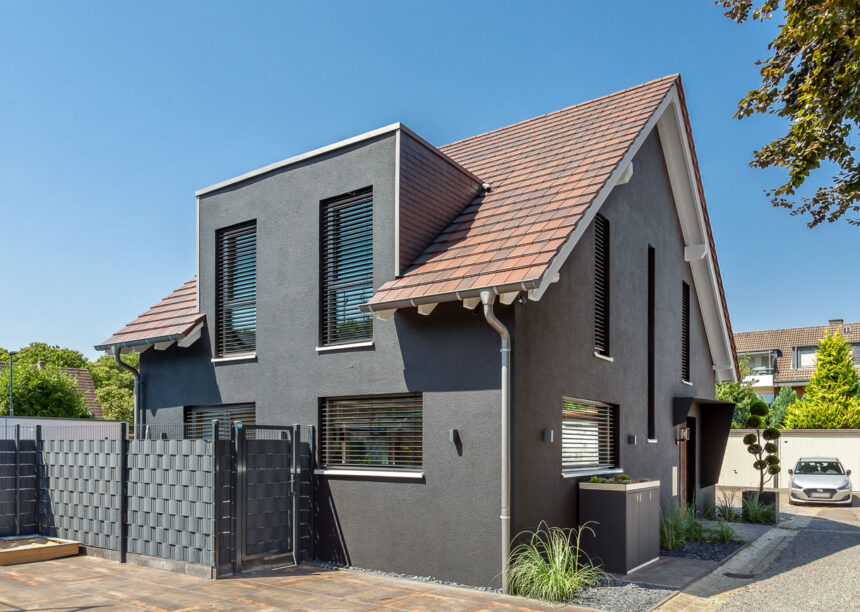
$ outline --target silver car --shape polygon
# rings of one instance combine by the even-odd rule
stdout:
[[[850,505],[852,501],[851,483],[848,477],[852,472],[844,469],[840,461],[836,458],[811,457],[799,459],[794,469],[789,469],[787,474],[791,475],[789,500],[790,504],[801,503],[821,503]]]

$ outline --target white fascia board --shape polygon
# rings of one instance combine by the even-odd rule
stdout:
[[[657,127],[675,201],[685,245],[709,244],[702,203],[699,197],[695,172],[684,126],[677,89],[673,87],[670,93],[671,104],[661,117]],[[696,292],[705,325],[706,334],[714,364],[734,363],[731,340],[723,312],[715,264],[710,256],[690,262]],[[717,370],[718,381],[737,380],[737,373],[732,365],[728,377],[725,370]]]
[[[632,167],[633,159],[648,136],[657,124],[666,109],[673,100],[677,100],[676,86],[673,86],[663,99],[624,155],[585,212],[572,233],[553,258],[538,283],[537,287],[529,292],[529,300],[538,301],[552,283],[549,279],[557,278],[563,265],[609,195],[627,171],[628,167]]]
[[[155,343],[154,346],[156,350],[160,350],[162,351],[167,349],[176,341],[172,340],[167,341]]]
[[[179,347],[186,348],[198,340],[201,335],[203,327],[203,322],[201,321],[187,334],[181,339],[176,342]]]
[[[196,191],[195,195],[199,197],[228,186],[248,180],[299,162],[331,152],[364,141],[401,129],[401,124],[398,122],[346,139],[268,165]]]
[[[200,214],[200,198],[196,196],[196,304],[197,312],[201,312],[200,295]]]
[[[701,243],[703,244],[697,244],[685,246],[684,255],[685,261],[690,262],[702,259],[708,255],[709,249],[707,244]]]
[[[418,313],[425,316],[431,314],[432,312],[439,303],[429,303],[427,304],[420,304],[417,308]]]

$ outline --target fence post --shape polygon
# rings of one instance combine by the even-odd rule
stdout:
[[[222,516],[222,509],[220,501],[223,493],[221,483],[219,459],[217,452],[219,441],[219,421],[215,419],[211,421],[212,427],[212,445],[211,445],[213,464],[213,485],[214,489],[213,502],[213,515],[214,519],[212,536],[213,550],[213,556],[212,556],[214,568],[213,577],[217,579],[220,563],[219,547],[220,539],[220,524]]]
[[[15,531],[16,535],[21,535],[21,510],[20,487],[20,424],[15,424],[13,429],[14,433],[15,453]]]
[[[235,434],[236,482],[234,490],[236,528],[234,532],[235,536],[235,564],[236,570],[241,571],[244,560],[246,543],[245,539],[247,512],[247,481],[245,447],[245,432],[242,421],[237,421],[234,425]]]
[[[314,528],[315,502],[316,484],[314,471],[316,463],[316,434],[314,425],[308,425],[308,481],[309,487],[307,499],[309,516],[308,519],[308,534],[309,541],[308,546],[309,558],[314,561],[314,547],[315,535]]]
[[[299,424],[294,424],[291,445],[292,489],[292,543],[294,564],[300,564],[301,549],[299,541],[299,500],[301,493],[301,484],[299,478],[299,465],[298,461],[299,449],[299,445],[301,437]]]
[[[38,534],[43,535],[42,532],[42,492],[41,488],[42,470],[42,427],[40,423],[35,426],[34,442],[35,446],[34,466],[36,478],[35,485],[36,510],[35,514],[36,530]]]
[[[127,459],[130,448],[128,440],[128,423],[124,421],[120,426],[120,436],[118,469],[119,475],[119,563],[126,563],[128,526],[127,507],[128,494],[127,487]]]

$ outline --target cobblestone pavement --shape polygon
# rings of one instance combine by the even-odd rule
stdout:
[[[346,570],[333,570],[310,566],[288,567],[215,581],[84,556],[0,568],[0,612],[27,610],[51,610],[57,612],[92,610],[103,612],[118,610],[178,611],[227,610],[232,611],[261,610],[414,611],[532,611],[572,612],[581,608],[544,605],[529,600],[473,590],[399,579]]]
[[[781,509],[791,518],[770,531],[714,572],[689,586],[659,609],[664,611],[715,610],[735,611],[758,610],[857,610],[860,606],[860,505],[856,496],[852,507],[803,506],[795,507],[784,504]]]

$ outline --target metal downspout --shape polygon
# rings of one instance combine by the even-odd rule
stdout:
[[[113,352],[115,360],[118,366],[132,373],[134,380],[134,396],[133,415],[134,421],[133,426],[142,426],[142,423],[139,418],[139,414],[141,406],[140,396],[141,394],[140,375],[138,370],[121,360],[120,348],[116,347]],[[135,433],[135,437],[138,438],[137,433]]]
[[[502,588],[504,593],[508,593],[508,568],[511,540],[511,490],[510,486],[511,476],[510,433],[510,365],[511,337],[508,330],[495,315],[493,311],[493,304],[495,300],[495,293],[489,290],[485,290],[480,293],[485,318],[489,325],[499,333],[501,340],[501,491],[501,510],[500,514],[501,524]]]

